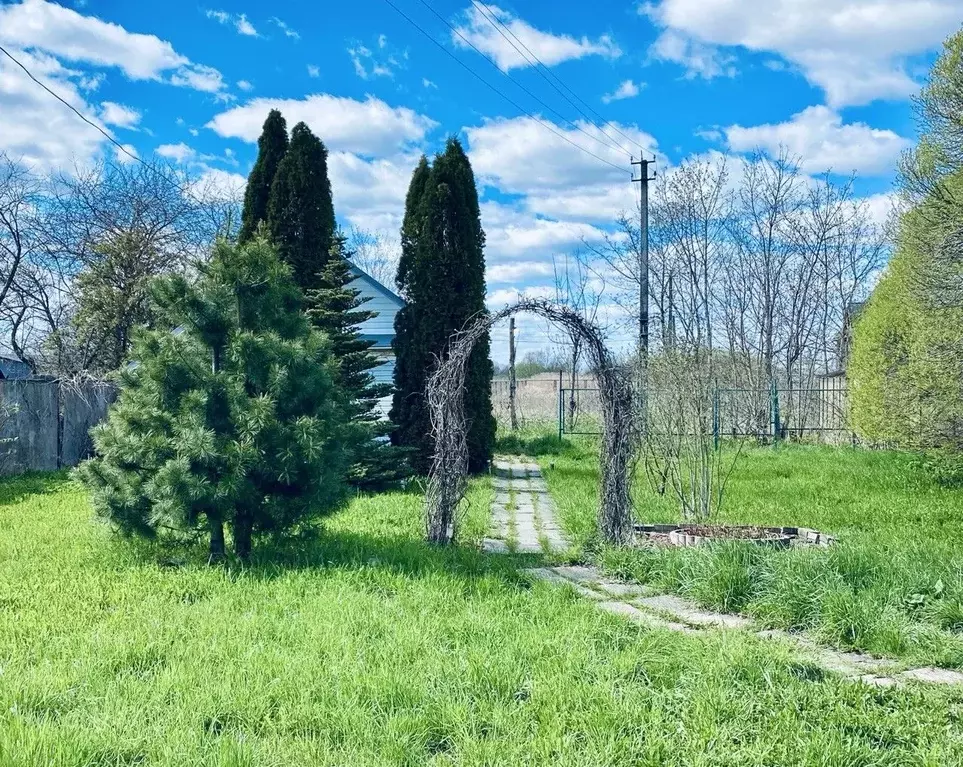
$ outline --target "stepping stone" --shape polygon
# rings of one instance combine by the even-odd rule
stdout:
[[[581,566],[558,566],[551,569],[568,580],[594,585],[599,582],[599,576],[597,571],[592,568]]]
[[[533,543],[529,542],[519,542],[515,548],[516,552],[528,554],[529,553],[542,553],[542,547],[540,542]]]
[[[746,628],[752,624],[749,620],[741,616],[703,611],[693,604],[674,596],[668,595],[660,595],[641,598],[636,602],[649,609],[667,613],[680,620],[687,623],[700,626],[712,626],[739,629]]]
[[[952,670],[933,667],[924,667],[905,671],[898,676],[904,678],[924,682],[936,684],[953,685],[963,685],[963,673]]]
[[[504,541],[495,539],[485,538],[482,542],[482,550],[487,553],[497,553],[501,554],[508,553],[509,551],[508,547]]]
[[[601,601],[596,605],[601,609],[612,614],[618,615],[650,628],[659,628],[686,633],[691,632],[691,628],[676,622],[668,621],[650,613],[645,612],[627,603],[616,601]]]
[[[604,596],[580,584],[568,580],[560,576],[549,568],[530,568],[521,571],[540,579],[558,585],[566,586],[572,588],[581,596],[596,601],[604,599]]]
[[[654,594],[654,589],[637,584],[600,580],[595,586],[613,597],[623,598],[627,597],[634,598],[650,596]]]

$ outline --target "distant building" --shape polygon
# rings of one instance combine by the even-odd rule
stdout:
[[[32,372],[28,364],[23,361],[12,352],[8,350],[0,350],[0,380],[6,380],[27,379],[32,377]]]
[[[355,264],[349,261],[354,279],[349,286],[360,292],[359,298],[369,299],[362,308],[367,311],[378,312],[376,316],[359,325],[362,339],[375,342],[370,351],[381,360],[382,364],[371,371],[377,383],[393,384],[395,364],[395,356],[392,347],[394,336],[394,323],[396,314],[405,304],[404,300],[394,292],[376,280]],[[391,406],[391,396],[382,399],[379,403],[379,408],[386,417]]]

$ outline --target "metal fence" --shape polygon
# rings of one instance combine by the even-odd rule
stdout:
[[[714,387],[712,394],[712,427],[715,438],[754,438],[760,441],[775,441],[786,440],[826,442],[837,444],[855,441],[855,436],[847,421],[847,392],[844,378],[840,376],[827,376],[817,379],[816,385],[808,387],[771,385],[764,389],[725,387]],[[560,440],[564,435],[592,435],[601,433],[601,411],[598,388],[560,388],[557,403],[557,429]]]

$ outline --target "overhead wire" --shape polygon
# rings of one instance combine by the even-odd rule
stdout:
[[[620,150],[630,154],[624,146],[606,132],[605,127],[612,125],[569,87],[535,55],[528,46],[518,38],[508,25],[504,24],[490,8],[477,0],[471,0],[473,4],[483,16],[501,35],[530,65],[534,67],[541,77],[550,85],[584,118],[604,135],[616,144]],[[599,124],[585,113],[559,86],[555,81],[562,85],[567,90],[598,118]],[[641,153],[642,147],[633,139],[613,125],[614,130],[631,143],[638,145]]]
[[[492,65],[495,69],[541,105],[545,109],[549,111],[562,121],[570,125],[575,129],[608,149],[613,149],[617,151],[626,151],[616,142],[609,143],[588,132],[577,123],[568,119],[504,70],[465,36],[459,29],[441,14],[426,0],[418,0],[423,5],[452,30],[462,41]]]
[[[515,108],[572,146],[599,161],[621,172],[625,172],[625,168],[612,163],[573,141],[563,133],[557,130],[548,122],[536,116],[520,105],[455,55],[407,14],[392,0],[383,0],[438,48],[491,90],[504,99]]]

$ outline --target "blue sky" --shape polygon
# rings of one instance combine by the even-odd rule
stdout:
[[[305,119],[329,146],[336,209],[342,225],[396,236],[408,179],[420,152],[434,153],[451,133],[464,139],[481,185],[492,303],[503,303],[516,289],[545,290],[552,281],[551,258],[604,236],[619,211],[632,207],[638,190],[629,183],[629,153],[655,155],[662,171],[695,154],[787,149],[802,159],[805,172],[859,173],[856,190],[883,213],[896,159],[915,137],[910,99],[944,39],[963,23],[960,0],[596,0],[502,0],[482,6],[469,0],[390,0],[453,55],[538,119],[533,119],[479,82],[384,1],[264,3],[259,0],[135,2],[116,0],[25,0],[0,4],[0,42],[52,88],[143,158],[156,153],[222,186],[239,185],[254,160],[256,138],[268,108],[279,106],[290,123]],[[62,167],[113,151],[103,138],[34,85],[6,59],[0,61],[0,149],[42,168]],[[488,18],[497,18],[546,65],[550,76],[523,59]],[[582,99],[571,104],[547,80]],[[445,24],[446,20],[483,53],[475,52]]]

